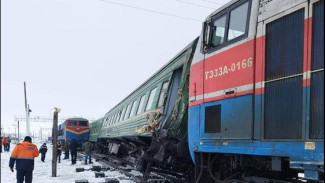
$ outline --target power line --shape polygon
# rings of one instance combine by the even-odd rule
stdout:
[[[188,4],[199,7],[206,8],[214,10],[216,8],[212,8],[205,6],[200,5],[193,3],[189,2],[180,0],[175,0],[182,3]]]
[[[208,0],[199,0],[202,1],[215,4],[221,5],[226,4],[224,2],[220,3],[222,2],[216,2]]]
[[[195,19],[182,16],[175,15],[163,12],[147,9],[133,6],[119,3],[110,1],[108,0],[100,0],[106,3],[108,3],[120,6],[131,8],[144,11],[154,13],[163,15],[168,16],[177,17],[175,18],[180,18],[184,19],[198,22],[202,22],[202,20]]]

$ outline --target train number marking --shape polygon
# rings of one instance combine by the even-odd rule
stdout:
[[[206,71],[205,74],[205,80],[211,79],[217,77],[218,77],[229,74],[229,73],[234,72],[241,70],[248,69],[246,68],[251,68],[253,65],[253,60],[250,56],[250,58],[242,60],[243,61],[238,61],[237,63],[233,63],[229,65],[231,66],[224,65],[226,66],[221,66],[221,67]]]

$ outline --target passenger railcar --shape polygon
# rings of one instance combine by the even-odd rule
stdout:
[[[97,141],[99,133],[101,129],[104,119],[104,117],[100,118],[96,120],[91,122],[89,125],[90,132],[89,137],[89,141],[95,143]]]
[[[184,169],[190,169],[191,160],[187,148],[187,120],[188,98],[188,85],[189,71],[193,54],[198,40],[196,39],[187,46],[168,63],[159,70],[139,87],[106,114],[102,127],[98,136],[99,141],[104,149],[105,153],[114,154],[119,157],[126,157],[133,160],[139,170],[144,170],[156,165],[163,166],[169,166],[173,164],[175,168]],[[184,161],[189,164],[176,163]]]
[[[104,117],[100,118],[91,122],[89,125],[90,132],[89,137],[89,139],[88,140],[95,145],[95,148],[94,148],[96,152],[101,153],[102,148],[99,143],[97,143],[99,133],[101,129],[104,119]]]
[[[74,139],[79,145],[80,147],[82,143],[89,138],[89,122],[87,119],[81,118],[70,118],[66,120],[64,120],[66,121],[59,125],[58,130],[58,140],[66,142],[66,141],[70,141]]]
[[[256,176],[293,181],[297,179],[298,172],[304,172],[304,179],[324,181],[324,50],[324,0],[233,0],[207,17],[195,53],[191,68],[189,95],[189,123],[188,127],[190,152],[196,167],[196,182],[210,182],[233,179],[239,174],[245,181],[255,181],[259,180]]]

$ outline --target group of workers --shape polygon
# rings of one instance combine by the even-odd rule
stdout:
[[[0,137],[0,153],[2,153],[2,145],[4,149],[4,152],[9,152],[11,140],[10,137]]]
[[[63,150],[64,152],[64,159],[69,159],[69,152],[70,150],[71,158],[71,163],[72,165],[76,164],[77,150],[78,144],[73,138],[71,142],[67,141],[66,141],[63,146],[61,142],[57,142],[57,160],[60,164],[61,160],[61,156]]]
[[[32,137],[26,136],[23,142],[17,144],[14,149],[11,155],[9,163],[10,170],[13,172],[14,170],[14,165],[16,162],[17,178],[17,183],[24,183],[22,182],[31,183],[32,181],[32,174],[34,167],[34,158],[39,156],[39,153],[41,153],[41,161],[45,163],[45,156],[47,152],[47,147],[45,142],[39,149],[32,142]],[[60,164],[61,160],[61,154],[64,149],[65,155],[64,159],[69,159],[69,150],[71,154],[72,165],[76,164],[77,151],[78,143],[74,139],[70,142],[66,142],[63,147],[59,141],[56,147],[57,149],[57,160]],[[89,163],[91,163],[91,153],[93,149],[93,144],[87,141],[81,146],[85,152],[85,164],[87,164],[87,159],[89,159]]]

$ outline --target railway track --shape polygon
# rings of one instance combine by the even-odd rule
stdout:
[[[133,170],[136,171],[135,168],[132,163],[124,160],[119,159],[113,156],[105,155],[96,153],[92,153],[92,158],[106,165],[111,170],[117,171],[120,173],[125,175],[128,179],[133,181],[137,183],[145,183],[143,182],[152,183],[181,183],[188,182],[181,176],[176,176],[177,174],[171,172],[166,170],[166,171],[159,170],[158,168],[151,168],[148,176],[145,181],[142,173],[136,175],[130,172]],[[77,159],[81,159],[84,157],[84,153],[79,151]]]
[[[95,153],[92,153],[92,158],[106,165],[112,171],[117,171],[120,173],[125,175],[128,179],[133,181],[137,183],[183,183],[194,182],[186,178],[182,175],[177,173],[170,170],[162,169],[155,167],[151,167],[147,178],[144,179],[143,173],[138,173],[136,176],[132,171],[132,170],[136,171],[135,168],[131,162],[122,159],[118,159],[117,157]],[[240,180],[232,180],[234,181],[229,180],[224,182],[231,183],[253,183],[257,182],[280,183],[293,183],[291,182],[299,183],[303,183],[308,182],[302,178],[294,180],[289,181],[279,180],[274,179],[251,176],[246,177],[243,175]],[[78,159],[83,159],[84,155],[84,152],[78,152]],[[315,183],[319,183],[316,180]]]

